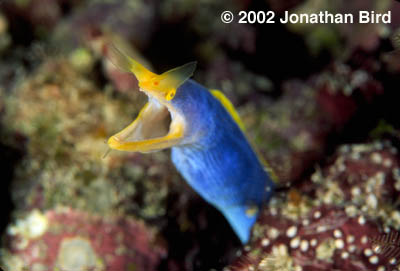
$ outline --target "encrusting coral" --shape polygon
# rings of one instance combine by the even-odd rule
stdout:
[[[10,247],[3,260],[6,270],[24,270],[27,266],[33,270],[96,270],[100,271],[113,270],[155,270],[160,261],[166,254],[165,248],[156,243],[156,232],[144,224],[133,219],[117,215],[101,216],[65,208],[59,207],[42,213],[36,209],[32,211],[23,219],[17,220],[15,224],[9,227],[7,237]]]
[[[400,213],[397,209],[399,205],[397,197],[400,189],[398,185],[400,164],[397,154],[399,150],[386,141],[378,141],[368,144],[345,145],[339,148],[332,162],[315,172],[309,181],[302,182],[297,188],[292,188],[287,195],[274,198],[266,208],[253,229],[252,242],[242,250],[237,262],[223,270],[275,270],[276,266],[289,265],[281,270],[309,270],[313,271],[332,270],[361,270],[399,270],[398,259],[391,257],[386,257],[379,252],[371,241],[375,237],[391,231],[400,229]],[[248,263],[246,268],[242,268],[242,261]],[[279,250],[280,256],[274,257]]]

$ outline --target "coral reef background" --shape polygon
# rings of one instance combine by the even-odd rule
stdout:
[[[0,0],[0,160],[2,208],[0,266],[7,271],[30,270],[136,270],[202,270],[305,270],[377,271],[399,270],[398,259],[383,257],[367,239],[400,229],[400,124],[399,111],[400,91],[400,2],[388,0],[331,1],[327,0],[225,0],[221,1],[169,0]],[[166,151],[149,154],[111,152],[103,158],[107,150],[105,139],[131,122],[145,102],[145,97],[139,93],[136,78],[114,67],[108,60],[108,45],[115,43],[158,73],[197,59],[199,66],[193,78],[207,87],[221,89],[237,108],[245,124],[248,137],[258,151],[270,164],[278,177],[280,189],[264,210],[253,230],[251,242],[243,248],[222,216],[192,191],[175,170]],[[225,9],[236,13],[240,10],[273,11],[279,16],[288,9],[291,13],[308,13],[322,11],[357,14],[359,10],[392,11],[392,24],[254,24],[222,23],[219,16]]]

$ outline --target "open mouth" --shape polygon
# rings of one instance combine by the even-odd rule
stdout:
[[[161,104],[157,101],[155,99],[151,98],[141,111],[138,116],[136,120],[117,135],[114,135],[121,141],[129,141],[131,142],[138,141],[160,137],[167,135],[171,121],[171,117],[167,107]]]
[[[167,107],[159,102],[154,97],[149,97],[149,101],[140,112],[137,118],[128,126],[121,131],[110,138],[108,142],[109,148],[128,151],[150,152],[173,146],[183,136],[183,123],[177,114],[173,114]]]

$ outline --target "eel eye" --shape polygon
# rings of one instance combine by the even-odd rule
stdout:
[[[169,101],[173,99],[175,95],[176,91],[177,90],[173,89],[169,91],[168,92],[166,96],[166,100]]]

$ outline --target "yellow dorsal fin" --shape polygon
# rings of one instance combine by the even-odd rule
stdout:
[[[220,101],[220,102],[231,116],[238,125],[246,137],[245,130],[243,123],[239,115],[230,101],[221,91],[217,90],[210,90],[212,94],[216,99]],[[278,179],[272,168],[270,166],[261,155],[254,146],[250,143],[258,158],[264,167],[264,169],[268,174],[273,181],[277,183]]]
[[[217,90],[210,90],[212,94],[216,99],[220,101],[220,102],[231,116],[235,122],[236,122],[240,129],[244,132],[245,130],[243,123],[239,115],[235,109],[233,105],[230,101],[221,91]]]

